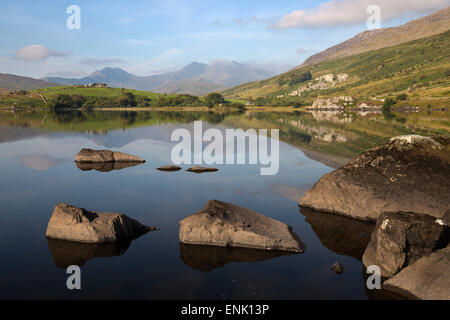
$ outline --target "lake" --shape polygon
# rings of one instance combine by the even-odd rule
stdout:
[[[0,249],[2,253],[0,299],[43,299],[52,298],[75,299],[366,299],[380,296],[365,289],[364,274],[360,260],[370,236],[373,225],[330,214],[299,210],[298,201],[323,174],[330,172],[361,152],[397,135],[410,133],[450,135],[450,112],[432,111],[404,113],[311,112],[269,113],[250,112],[232,113],[164,111],[135,112],[101,111],[32,112],[2,111],[0,115]],[[178,128],[192,129],[194,120],[202,120],[205,128],[280,129],[280,161],[278,174],[266,177],[259,174],[260,165],[216,165],[218,172],[198,174],[185,171],[162,172],[155,169],[160,166],[171,164],[171,150],[175,144],[170,141],[171,133]],[[215,248],[191,245],[180,245],[178,238],[179,221],[202,208],[212,198],[236,204],[289,224],[306,245],[306,252],[299,254],[282,255],[246,249]],[[146,234],[130,243],[103,245],[88,245],[46,239],[45,231],[54,207],[60,201],[91,210],[121,212],[143,223],[161,229]],[[146,163],[117,170],[113,168],[78,168],[74,162],[75,156],[81,148],[108,149],[134,154],[146,159]],[[68,290],[66,286],[66,267],[71,264],[81,265],[82,290]],[[343,274],[337,275],[330,268],[337,261],[346,268]]]

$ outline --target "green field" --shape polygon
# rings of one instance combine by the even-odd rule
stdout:
[[[93,88],[70,86],[55,86],[57,87],[52,87],[34,90],[32,91],[39,93],[45,97],[50,98],[60,94],[77,95],[81,95],[87,97],[104,97],[113,98],[121,96],[125,92],[130,92],[137,96],[142,96],[146,97],[150,99],[156,99],[163,94],[139,90],[126,89],[118,88]]]

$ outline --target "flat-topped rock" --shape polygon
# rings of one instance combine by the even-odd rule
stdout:
[[[233,204],[215,200],[209,200],[203,209],[187,217],[180,222],[179,239],[181,243],[220,246],[240,247],[269,250],[275,250],[295,252],[304,252],[305,246],[299,236],[292,231],[291,227],[284,223],[265,216],[259,213]]]
[[[415,298],[427,300],[450,300],[450,246],[446,248],[436,251],[429,255],[421,258],[418,261],[404,269],[396,275],[383,283],[383,288],[394,292],[409,298]]]
[[[300,206],[312,208],[319,211],[330,212],[349,216],[358,219],[375,221],[382,212],[390,212],[407,211],[431,215],[438,218],[442,217],[448,208],[450,200],[450,147],[446,144],[441,144],[430,138],[414,135],[407,135],[393,138],[385,143],[363,153],[342,167],[323,176],[306,194],[300,201]]]
[[[145,160],[139,157],[132,155],[124,153],[107,150],[97,150],[84,148],[80,150],[76,156],[75,162],[86,163],[94,163],[117,162],[145,162]]]
[[[47,238],[88,243],[98,243],[111,242],[134,239],[152,230],[157,230],[157,228],[150,227],[143,225],[137,221],[120,213],[102,212],[90,211],[67,204],[62,203],[56,205],[47,227],[46,234]]]
[[[208,167],[194,166],[186,170],[187,171],[196,173],[213,172],[218,171],[218,169],[216,168]]]
[[[450,229],[443,220],[427,215],[418,214],[409,212],[398,212],[394,213],[385,213],[380,216],[371,237],[371,239],[364,253],[362,261],[366,268],[371,265],[376,265],[380,267],[381,275],[385,279],[393,276],[401,270],[409,265],[413,264],[422,257],[430,254],[434,251],[446,247],[450,241]]]
[[[177,171],[181,170],[181,167],[180,167],[176,165],[165,165],[167,166],[162,166],[157,168],[157,170],[164,171]]]

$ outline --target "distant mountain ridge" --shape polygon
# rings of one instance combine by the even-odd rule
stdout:
[[[114,68],[108,67],[101,70],[97,70],[85,77],[80,79],[74,78],[48,77],[41,79],[43,80],[61,84],[73,85],[77,85],[93,83],[106,83],[112,87],[120,87],[164,93],[176,93],[205,94],[217,90],[228,88],[251,81],[261,80],[274,76],[275,72],[240,63],[233,61],[219,61],[208,65],[203,63],[193,62],[179,70],[151,76],[138,76],[127,72],[119,68]]]
[[[0,73],[0,88],[10,90],[28,90],[44,88],[49,87],[56,86],[57,84],[42,80],[35,79],[33,78],[20,76],[9,74],[4,74]]]
[[[442,33],[450,29],[450,6],[427,16],[417,19],[396,27],[384,28],[361,32],[354,37],[309,57],[305,61],[300,67],[315,64],[334,59],[375,50],[400,44],[419,39],[428,37]]]

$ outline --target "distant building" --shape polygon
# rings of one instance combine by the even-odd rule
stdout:
[[[90,83],[86,85],[85,86],[85,87],[94,88],[106,88],[108,87],[106,83]]]

